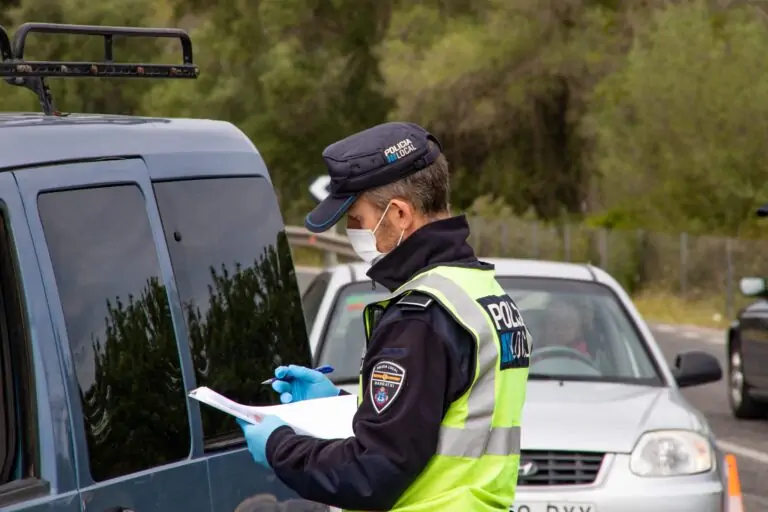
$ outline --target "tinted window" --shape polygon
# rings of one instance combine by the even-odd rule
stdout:
[[[92,476],[97,481],[149,468],[186,457],[190,450],[186,402],[176,341],[165,289],[162,283],[156,250],[146,212],[144,198],[138,186],[126,185],[46,193],[39,196],[38,205],[63,309],[71,352],[80,389]]]
[[[530,371],[531,379],[556,376],[568,379],[632,382],[654,384],[662,382],[644,341],[614,294],[606,287],[595,283],[579,282],[560,279],[499,277],[499,282],[517,305],[533,339],[532,361]],[[369,283],[354,283],[343,288],[337,298],[323,337],[319,364],[335,365],[334,380],[338,382],[354,381],[359,370],[359,358],[365,342],[362,312],[364,305],[386,297],[385,291],[372,291]]]
[[[277,202],[270,182],[258,176],[177,181],[156,183],[155,190],[179,292],[185,313],[198,385],[205,385],[239,402],[250,404],[278,404],[276,392],[259,383],[273,374],[274,367],[283,363],[310,365],[310,356],[295,273]],[[205,437],[209,443],[241,433],[232,418],[204,406],[201,410]]]
[[[311,330],[324,296],[330,280],[330,274],[326,272],[319,275],[312,281],[302,297],[303,309],[308,332]]]

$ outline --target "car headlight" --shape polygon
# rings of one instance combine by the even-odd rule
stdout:
[[[714,464],[714,454],[708,439],[695,432],[679,430],[657,431],[645,433],[639,440],[630,457],[630,470],[638,476],[649,477],[680,476],[702,473],[711,470]]]

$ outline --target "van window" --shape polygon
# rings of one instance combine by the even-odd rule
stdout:
[[[274,367],[286,363],[310,365],[310,355],[294,268],[278,205],[270,181],[260,177],[228,177],[222,178],[157,182],[154,187],[180,298],[186,319],[197,382],[242,403],[262,405],[278,403],[277,394],[260,382],[272,376]],[[201,410],[205,442],[208,449],[221,448],[242,441],[241,432],[232,418],[204,406]]]
[[[79,384],[92,478],[101,481],[185,458],[190,452],[190,438],[185,394],[177,345],[168,302],[142,192],[135,184],[44,193],[38,197],[38,206],[61,300],[72,359]]]
[[[39,459],[36,423],[34,383],[30,346],[26,319],[21,300],[20,285],[13,256],[13,247],[4,216],[0,215],[0,507],[35,498],[47,492],[47,484],[39,479]]]

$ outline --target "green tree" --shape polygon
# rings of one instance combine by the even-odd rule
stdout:
[[[639,27],[623,65],[596,87],[590,114],[584,124],[585,130],[594,141],[594,166],[602,181],[604,207],[613,215],[637,226],[739,235],[752,222],[755,207],[765,195],[764,165],[768,152],[763,141],[768,125],[768,68],[764,63],[764,49],[768,43],[768,31],[751,10],[739,8],[716,13],[701,1],[675,3],[653,12],[648,23]]]
[[[489,194],[503,199],[520,213],[532,207],[541,218],[557,218],[564,212],[579,214],[588,192],[589,178],[583,157],[586,147],[577,127],[583,113],[585,95],[617,52],[616,13],[598,2],[550,2],[487,0],[478,2],[448,2],[428,1],[404,5],[397,10],[379,52],[388,93],[397,101],[392,117],[413,119],[430,127],[441,137],[456,171],[454,201],[460,209],[468,208],[476,197]]]
[[[381,83],[377,60],[372,52],[388,25],[390,1],[362,2],[358,0],[280,0],[255,0],[248,2],[230,0],[216,3],[201,1],[175,4],[179,21],[196,27],[193,33],[202,74],[191,91],[180,83],[170,84],[147,99],[146,111],[158,114],[216,118],[230,121],[242,129],[260,150],[271,170],[271,177],[280,198],[284,216],[296,222],[310,207],[311,200],[306,188],[315,177],[326,172],[320,155],[325,146],[351,133],[386,120],[391,103],[380,93]]]
[[[766,156],[762,143],[768,98],[762,52],[768,36],[762,19],[742,2],[721,2],[716,9],[702,0],[622,2],[615,0],[518,0],[423,0],[419,2],[339,0],[160,0],[104,0],[101,4],[79,0],[0,0],[0,21],[12,28],[27,20],[139,26],[176,25],[191,31],[201,75],[197,81],[100,80],[50,80],[56,101],[61,110],[222,119],[234,123],[245,132],[265,158],[287,222],[296,223],[312,205],[306,186],[325,170],[320,154],[327,144],[389,118],[423,123],[441,138],[454,168],[453,202],[459,211],[469,209],[478,196],[510,207],[512,212],[552,220],[586,216],[593,225],[749,235],[757,232],[751,211],[766,197],[760,168]],[[102,54],[100,38],[32,36],[28,56],[41,59],[99,59]],[[131,61],[178,61],[178,46],[172,42],[117,40],[116,57]],[[37,99],[28,91],[6,87],[0,101],[0,110],[38,110]]]

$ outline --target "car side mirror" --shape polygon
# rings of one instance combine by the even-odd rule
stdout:
[[[722,378],[722,369],[717,359],[712,355],[706,352],[695,350],[680,353],[676,357],[673,372],[677,383],[680,388],[695,386],[718,381]]]
[[[745,277],[739,280],[739,288],[742,294],[746,296],[765,296],[767,291],[766,281],[763,277]]]

